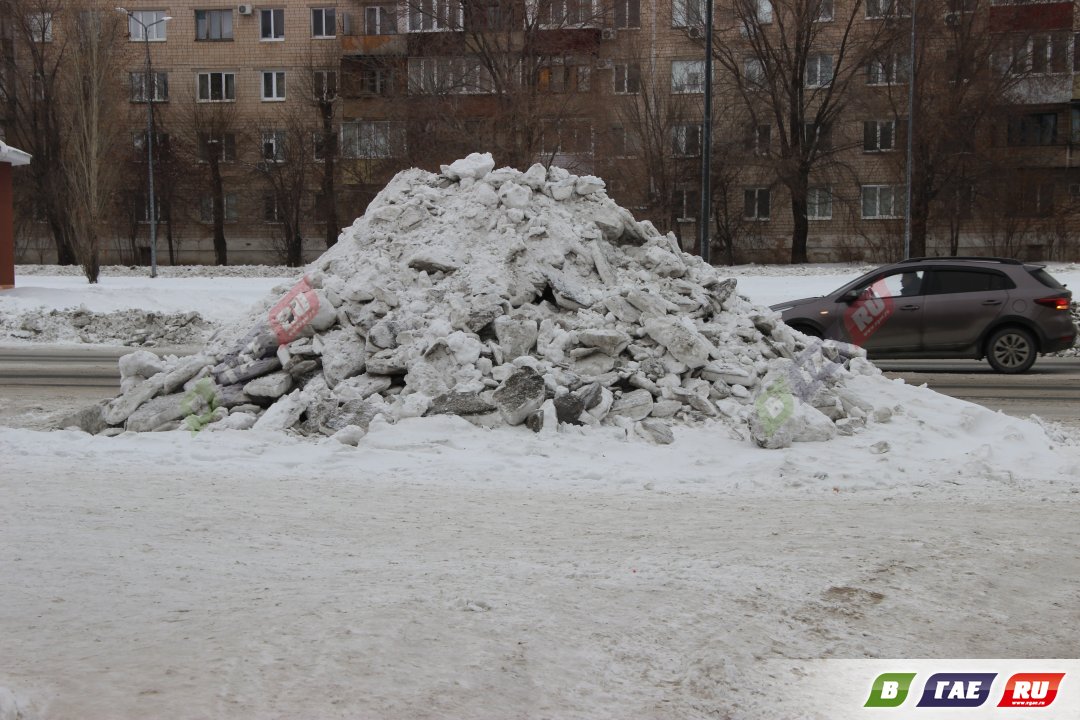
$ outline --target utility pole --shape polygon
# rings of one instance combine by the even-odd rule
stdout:
[[[699,254],[706,264],[711,264],[710,251],[711,185],[712,74],[713,14],[713,0],[705,0],[704,106],[701,144],[702,156],[701,179],[701,202],[699,222]]]
[[[170,16],[165,16],[151,23],[147,24],[133,13],[122,7],[116,7],[117,11],[122,13],[142,28],[143,39],[145,50],[146,66],[143,93],[147,106],[147,121],[146,140],[148,164],[148,215],[150,230],[151,278],[157,278],[157,214],[154,187],[154,158],[153,149],[155,142],[153,111],[155,86],[151,63],[149,29],[170,20]]]
[[[903,248],[903,259],[909,259],[911,252],[912,196],[913,174],[913,145],[915,108],[916,28],[916,15],[915,10],[916,0],[911,0],[910,14],[908,92],[908,108],[905,169],[905,214]]]

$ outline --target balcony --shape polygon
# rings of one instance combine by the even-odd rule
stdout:
[[[995,5],[990,8],[990,32],[1042,32],[1060,30],[1071,30],[1073,26],[1074,8],[1072,2],[1039,2],[1035,3],[1018,2],[1014,3]]]
[[[406,55],[408,51],[407,35],[350,35],[346,34],[341,37],[341,51],[344,56],[385,56]]]

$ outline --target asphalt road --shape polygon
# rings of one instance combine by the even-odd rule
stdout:
[[[903,379],[910,384],[925,384],[938,392],[977,403],[1022,418],[1034,413],[1046,419],[1080,426],[1080,357],[1040,357],[1030,371],[1021,375],[1004,375],[995,373],[985,361],[963,360],[908,360],[880,361],[876,364],[890,377]]]
[[[133,349],[124,347],[73,346],[0,346],[0,424],[42,427],[47,425],[50,417],[116,395],[120,387],[116,360]],[[887,375],[917,385],[926,384],[934,390],[1021,417],[1036,414],[1048,419],[1080,427],[1080,358],[1042,357],[1029,372],[1018,376],[995,374],[986,362],[918,360],[878,362]],[[182,354],[193,352],[194,348],[160,348],[154,352]]]

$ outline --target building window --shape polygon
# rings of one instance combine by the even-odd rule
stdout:
[[[560,120],[541,120],[541,153],[547,155],[588,154],[592,153],[592,125],[587,121],[567,119]]]
[[[1057,144],[1057,113],[1033,113],[1009,118],[1007,143],[1011,146],[1048,146]]]
[[[134,199],[133,209],[136,223],[150,223],[150,218],[149,213],[150,207],[148,194],[138,193]],[[161,196],[155,196],[155,221],[159,223],[169,223],[168,204],[163,202]]]
[[[1029,41],[1030,51],[1030,72],[1034,74],[1053,74],[1066,72],[1069,67],[1068,58],[1069,38],[1067,33],[1042,33],[1032,35]]]
[[[893,54],[882,58],[871,60],[866,67],[867,72],[866,79],[866,84],[871,86],[901,84],[909,82],[910,74],[910,60],[908,55]]]
[[[751,220],[769,220],[771,207],[770,199],[771,200],[769,188],[748,188],[744,190],[744,219]]]
[[[765,83],[765,66],[760,58],[752,57],[744,59],[743,67],[744,71],[743,75],[745,84],[752,89],[759,89],[763,87]]]
[[[261,99],[264,101],[283,101],[286,97],[286,90],[285,71],[275,70],[275,71],[262,71]]]
[[[704,60],[674,60],[671,65],[672,81],[672,92],[678,94],[703,93],[705,89]]]
[[[341,151],[343,157],[355,159],[382,159],[402,156],[405,151],[405,127],[403,123],[391,121],[353,121],[343,123],[341,131],[342,139]]]
[[[831,22],[834,18],[834,11],[833,0],[818,0],[816,20],[816,22]]]
[[[747,128],[746,139],[744,145],[746,150],[754,154],[763,156],[768,154],[771,142],[771,126],[767,124],[752,125]]]
[[[896,150],[896,125],[895,120],[870,120],[864,122],[864,137],[863,142],[864,152],[879,152]]]
[[[204,72],[197,75],[197,97],[200,102],[214,102],[235,101],[235,74],[231,72]]]
[[[866,5],[866,19],[877,19],[901,17],[906,17],[910,16],[910,0],[867,0]]]
[[[223,195],[224,205],[224,218],[225,222],[233,223],[239,219],[237,197],[234,193],[227,193]],[[207,223],[213,223],[213,196],[209,195],[204,195],[200,197],[200,222]]]
[[[337,72],[334,70],[313,70],[312,76],[313,100],[331,100],[337,97]]]
[[[695,189],[680,189],[673,192],[673,207],[674,211],[677,216],[677,222],[687,223],[696,221],[700,215],[701,209],[700,192]]]
[[[280,130],[262,131],[262,149],[261,158],[264,162],[273,163],[280,163],[284,162],[286,158],[285,154],[286,136],[285,132]]]
[[[311,29],[313,38],[331,38],[336,36],[336,9],[332,7],[328,8],[311,8]]]
[[[146,142],[147,132],[145,130],[133,133],[133,148],[135,161],[141,163],[146,163],[148,160]],[[167,151],[170,146],[170,139],[168,133],[155,133],[155,156],[160,155],[163,151]]]
[[[383,67],[374,67],[368,66],[359,71],[359,93],[365,95],[389,96],[392,91],[392,69]]]
[[[573,26],[587,24],[596,20],[593,16],[592,0],[539,0],[539,12],[538,21],[540,26],[555,27]]]
[[[41,12],[28,15],[26,19],[30,32],[31,38],[33,42],[41,43],[52,42],[53,38],[53,14],[50,12]]]
[[[562,93],[569,92],[588,92],[591,88],[591,66],[580,64],[573,58],[556,57],[547,59],[546,63],[538,68],[536,85],[538,90],[542,92]]]
[[[831,55],[823,54],[816,54],[807,57],[807,61],[805,75],[805,86],[809,88],[824,87],[830,85],[833,79],[833,59]]]
[[[264,41],[279,41],[284,39],[284,9],[279,8],[275,9],[264,9],[260,10],[260,39]]]
[[[145,102],[149,100],[155,102],[165,102],[169,99],[168,84],[168,72],[153,72],[152,77],[151,87],[147,89],[147,75],[143,72],[130,72],[131,102]]]
[[[476,94],[491,93],[492,83],[488,69],[482,65],[480,58],[474,57],[415,57],[408,59],[408,88],[410,94]]]
[[[832,196],[831,189],[827,187],[809,187],[807,193],[807,218],[810,220],[827,220],[832,218]]]
[[[1017,190],[1006,199],[1006,215],[1010,217],[1046,217],[1053,214],[1054,206],[1054,187],[1053,183],[1021,182]]]
[[[672,147],[673,155],[677,157],[698,157],[701,152],[701,138],[702,126],[698,124],[677,124],[672,129]]]
[[[704,0],[672,0],[672,27],[698,27],[703,26],[705,14]]]
[[[803,141],[805,145],[810,146],[816,142],[816,151],[821,152],[832,150],[831,138],[831,134],[828,126],[820,126],[813,122],[803,124]]]
[[[636,63],[620,64],[614,66],[613,78],[614,84],[614,92],[618,94],[636,94],[640,92],[641,84],[641,71],[640,64]]]
[[[862,185],[861,193],[862,219],[889,219],[901,217],[902,212],[903,189],[899,186],[885,185]]]
[[[201,41],[233,40],[233,19],[231,10],[196,10],[196,40]]]
[[[409,16],[409,32],[421,32],[440,31],[457,29],[462,27],[462,20],[463,10],[460,0],[409,0],[408,4]]]
[[[267,223],[281,223],[283,220],[283,214],[279,205],[277,196],[271,193],[263,194],[263,221]]]
[[[609,147],[610,154],[614,157],[625,158],[635,157],[640,151],[640,141],[637,134],[631,130],[621,126],[611,126],[608,131]]]
[[[618,29],[640,28],[640,0],[615,0],[614,9],[614,26]]]
[[[167,23],[165,19],[167,13],[163,10],[136,10],[130,12],[128,26],[129,37],[131,41],[149,41],[153,42],[166,40],[166,29]]]
[[[365,35],[389,35],[397,33],[396,20],[395,14],[392,7],[384,6],[370,6],[365,8],[364,13],[364,18],[365,26],[364,31]]]
[[[198,161],[207,163],[211,157],[216,156],[220,162],[236,162],[236,137],[234,133],[225,133],[221,135],[215,135],[199,132],[197,138]]]

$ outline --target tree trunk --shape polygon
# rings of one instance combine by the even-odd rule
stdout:
[[[791,202],[793,225],[791,251],[791,264],[803,264],[808,262],[807,246],[809,226],[807,216],[807,202],[805,194],[800,194],[795,190],[791,190]]]
[[[209,156],[212,185],[212,211],[214,228],[213,233],[213,242],[216,264],[222,266],[227,265],[227,247],[224,229],[225,213],[225,201],[222,178],[216,148],[212,147]]]
[[[328,248],[336,244],[340,228],[337,210],[336,195],[336,161],[338,149],[337,135],[333,125],[334,118],[332,102],[323,102],[320,108],[322,117],[322,127],[326,146],[321,190],[325,223],[325,243]]]

